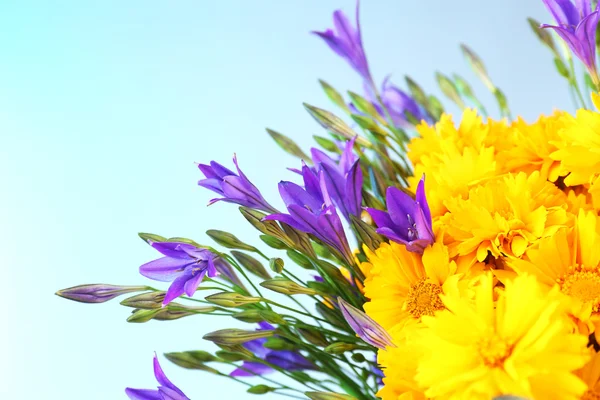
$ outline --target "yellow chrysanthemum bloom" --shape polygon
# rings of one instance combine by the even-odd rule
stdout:
[[[435,126],[430,126],[424,123],[417,127],[420,136],[413,139],[408,146],[409,150],[407,154],[414,167],[414,177],[408,179],[410,187],[414,193],[422,175],[426,174],[427,184],[427,197],[433,218],[443,215],[446,211],[444,200],[450,197],[459,196],[465,196],[471,186],[497,175],[496,161],[494,145],[504,142],[496,139],[501,137],[505,140],[508,133],[508,127],[504,121],[498,122],[490,120],[485,124],[474,110],[465,110],[462,121],[457,129],[454,124],[450,115],[443,115]]]
[[[520,118],[511,125],[512,134],[505,137],[504,141],[510,143],[506,149],[498,152],[498,160],[504,172],[525,172],[529,174],[538,170],[542,178],[555,182],[560,174],[560,162],[552,159],[550,155],[558,149],[554,143],[559,140],[559,131],[564,128],[568,116],[565,112],[557,111],[552,116],[541,116],[535,123],[530,124]]]
[[[384,386],[376,395],[383,400],[426,400],[423,389],[419,387],[415,380],[416,373],[419,359],[422,355],[416,346],[412,345],[412,337],[418,336],[421,325],[413,325],[408,329],[396,329],[391,331],[391,335],[395,346],[386,348],[378,351],[378,363],[385,375],[383,379]]]
[[[592,321],[596,327],[600,326],[600,218],[593,212],[586,212],[581,210],[578,215],[574,229],[562,229],[554,235],[540,241],[538,246],[527,251],[524,259],[508,259],[507,264],[519,274],[526,273],[535,275],[540,282],[550,288],[557,284],[563,293],[591,306],[592,310]]]
[[[450,213],[445,216],[446,234],[454,241],[449,244],[451,255],[471,255],[479,261],[485,260],[489,252],[495,257],[506,256],[521,256],[529,246],[544,237],[550,236],[562,227],[567,225],[571,219],[565,210],[566,195],[554,185],[535,172],[528,176],[522,172],[516,175],[511,174],[485,183],[470,190],[467,199],[454,198],[447,200],[446,204]]]
[[[600,353],[595,352],[593,349],[590,349],[591,359],[581,370],[577,371],[577,375],[585,382],[588,388],[581,398],[581,400],[596,400],[600,399]]]
[[[456,262],[449,260],[448,249],[440,243],[427,247],[422,255],[406,250],[405,246],[393,242],[383,244],[375,252],[365,249],[369,262],[370,276],[365,282],[365,296],[371,300],[365,304],[364,308],[368,315],[389,331],[396,326],[403,326],[406,322],[417,321],[424,315],[432,315],[436,311],[444,308],[439,295],[455,288],[460,276],[456,275],[457,267]]]
[[[561,174],[565,175],[564,184],[570,186],[584,185],[588,188],[593,200],[593,204],[596,209],[600,209],[600,113],[587,110],[578,110],[575,117],[571,116],[569,126],[559,131],[560,141],[553,143],[559,149],[550,155],[555,160],[560,161],[562,170]]]
[[[494,291],[491,274],[486,274],[477,287],[474,302],[459,296],[447,295],[442,296],[447,309],[422,319],[423,328],[414,343],[423,355],[419,359],[415,380],[424,390],[427,397],[435,399],[452,399],[489,400],[499,395],[510,394],[535,399],[578,400],[586,390],[586,384],[572,372],[584,366],[589,357],[586,347],[587,336],[573,332],[572,324],[566,312],[566,306],[557,288],[549,293],[530,275],[522,275],[507,283],[497,302],[493,301]]]

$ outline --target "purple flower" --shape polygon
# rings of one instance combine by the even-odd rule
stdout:
[[[124,286],[104,284],[86,284],[60,290],[55,295],[71,300],[84,303],[103,303],[123,294],[140,291],[148,289],[148,286]]]
[[[380,100],[377,99],[377,95],[369,85],[365,85],[365,89],[366,99],[369,100],[380,116],[385,119],[388,119],[388,113],[395,127],[402,128],[407,128],[413,126],[413,123],[409,121],[407,114],[411,115],[419,122],[424,120],[431,123],[431,119],[411,96],[391,83],[388,75],[382,84],[380,95]],[[362,114],[351,102],[349,106],[353,113],[358,114]],[[382,109],[381,102],[385,108]]]
[[[243,346],[257,357],[271,364],[288,371],[311,370],[316,369],[315,365],[299,353],[295,351],[285,350],[274,350],[263,347],[267,340],[266,338],[260,338],[244,343]],[[236,377],[248,377],[267,374],[275,371],[273,368],[260,362],[244,361],[240,367],[233,371],[230,375]],[[259,322],[260,330],[275,330],[273,326],[265,322]]]
[[[338,304],[346,321],[357,335],[364,341],[369,344],[380,349],[384,349],[387,347],[394,346],[391,336],[387,332],[387,331],[365,313],[362,311],[354,307],[341,298],[338,298]]]
[[[358,157],[353,152],[354,139],[347,142],[340,158],[337,162],[320,150],[315,148],[310,149],[313,160],[319,171],[323,172],[327,189],[334,203],[350,223],[350,214],[359,217],[361,212],[363,176]]]
[[[191,400],[167,378],[162,369],[155,354],[153,361],[154,370],[154,374],[157,380],[160,385],[157,390],[145,389],[138,389],[126,388],[125,392],[131,400]]]
[[[598,84],[598,78],[596,64],[596,30],[600,16],[598,6],[598,4],[593,12],[590,0],[576,0],[574,5],[570,0],[543,0],[544,4],[553,16],[558,26],[542,24],[541,28],[552,28],[565,41],[576,56],[583,62],[590,73],[595,83]]]
[[[365,81],[372,85],[373,81],[370,72],[362,41],[359,18],[359,4],[357,0],[356,11],[356,30],[352,25],[344,13],[340,9],[334,12],[333,17],[335,32],[330,28],[323,32],[313,31],[313,33],[321,37],[335,53],[347,60],[350,65],[360,74]]]
[[[223,197],[210,200],[209,205],[219,201],[224,201],[268,212],[278,212],[263,197],[260,192],[250,181],[240,169],[238,165],[236,156],[234,154],[233,161],[237,170],[237,174],[218,163],[211,160],[210,165],[200,164],[197,166],[206,178],[199,181],[198,185],[202,186],[218,194]]]
[[[224,262],[207,249],[200,249],[190,244],[175,242],[154,242],[150,245],[165,256],[156,260],[147,263],[141,266],[139,270],[142,275],[154,280],[172,283],[166,293],[163,303],[165,305],[185,293],[189,296],[193,295],[205,276],[214,277],[219,273],[216,264]]]
[[[406,245],[407,250],[418,253],[422,253],[427,246],[434,242],[434,236],[432,228],[432,220],[429,207],[425,196],[424,183],[424,175],[418,186],[415,199],[394,186],[387,189],[386,198],[388,212],[383,211],[371,208],[366,209],[373,219],[378,228],[376,232],[396,242]]]
[[[353,257],[342,224],[335,207],[328,193],[323,171],[316,172],[304,164],[302,171],[305,186],[304,188],[292,182],[285,181],[279,182],[279,190],[289,214],[280,213],[268,215],[264,220],[276,220],[287,224],[294,228],[314,236],[327,245],[347,262],[353,264]]]

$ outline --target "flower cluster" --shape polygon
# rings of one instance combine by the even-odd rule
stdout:
[[[589,361],[588,336],[599,333],[600,319],[600,219],[596,188],[600,166],[600,129],[600,112],[580,109],[575,115],[559,112],[530,124],[522,120],[513,122],[484,120],[473,111],[466,111],[458,128],[445,116],[434,126],[422,125],[417,128],[420,135],[411,140],[407,154],[414,166],[415,175],[408,179],[412,187],[422,188],[421,174],[427,175],[428,185],[425,194],[430,205],[435,241],[417,254],[406,242],[383,244],[368,256],[369,277],[365,283],[365,293],[369,300],[364,306],[367,314],[394,336],[394,346],[380,351],[385,387],[380,393],[384,400],[397,398],[404,393],[423,398],[459,398],[488,399],[500,395],[516,395],[528,398],[580,398],[585,392],[600,395],[584,383],[578,371]],[[411,359],[409,364],[398,365],[400,354]]]
[[[246,385],[248,393],[326,400],[492,399],[499,398],[588,400],[600,398],[600,235],[600,114],[583,98],[570,53],[558,54],[550,27],[586,68],[587,89],[600,89],[596,65],[596,33],[600,12],[589,0],[543,0],[558,25],[552,26],[529,20],[537,36],[553,51],[555,64],[572,89],[578,110],[575,114],[559,111],[530,123],[520,117],[512,121],[505,95],[492,81],[479,57],[464,44],[461,50],[477,76],[492,93],[504,119],[491,119],[465,78],[437,74],[440,91],[463,111],[460,124],[445,112],[441,101],[407,77],[405,91],[386,78],[379,86],[368,64],[356,7],[356,25],[341,11],[334,12],[334,29],[314,33],[358,73],[363,83],[362,94],[348,92],[349,99],[321,80],[326,95],[347,114],[347,120],[321,108],[306,104],[307,111],[327,132],[314,138],[318,146],[305,153],[293,140],[277,132],[266,130],[282,149],[301,160],[288,169],[291,178],[278,184],[281,201],[266,199],[232,157],[235,171],[215,161],[197,165],[204,177],[197,185],[219,195],[208,203],[232,203],[258,232],[260,240],[251,245],[229,232],[211,229],[206,232],[216,247],[180,237],[169,238],[144,232],[138,235],[162,256],[138,267],[143,278],[166,283],[162,289],[144,285],[85,284],[58,291],[58,295],[81,303],[102,303],[127,294],[121,305],[134,309],[127,322],[169,321],[205,314],[229,317],[233,327],[204,334],[213,349],[165,353],[166,359],[183,368],[202,371]],[[126,388],[129,399],[188,400],[187,396],[166,377],[155,354],[154,372],[159,385],[156,390]],[[600,94],[591,93],[592,104],[600,111]]]

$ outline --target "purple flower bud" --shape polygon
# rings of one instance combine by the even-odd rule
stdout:
[[[412,252],[421,253],[428,245],[432,244],[435,240],[432,228],[432,220],[428,204],[425,196],[424,183],[424,175],[418,186],[415,200],[411,197],[397,188],[391,186],[387,190],[386,197],[388,212],[383,211],[371,208],[366,209],[373,219],[378,228],[376,232],[394,241],[405,245],[407,249]]]
[[[155,377],[160,385],[157,390],[147,389],[140,389],[126,388],[125,392],[131,400],[191,400],[167,378],[162,369],[155,354],[153,361],[154,371]]]
[[[596,62],[596,31],[600,16],[599,7],[600,3],[593,12],[592,9],[591,0],[576,0],[574,5],[570,0],[543,0],[544,4],[553,16],[558,26],[543,24],[540,27],[553,29],[567,44],[573,52],[585,65],[595,83],[599,85]]]
[[[362,340],[371,345],[380,349],[384,349],[387,347],[393,347],[394,345],[391,337],[383,327],[382,327],[365,313],[362,311],[354,307],[341,298],[338,298],[338,304],[346,321],[354,331]]]
[[[185,293],[189,296],[193,295],[205,276],[215,277],[222,268],[218,268],[216,263],[225,262],[208,250],[204,249],[200,249],[190,244],[175,242],[155,242],[150,244],[157,250],[165,256],[156,260],[152,261],[141,266],[139,270],[142,275],[154,280],[166,282],[172,282],[166,293],[163,303],[163,306]]]
[[[268,363],[289,371],[310,370],[315,370],[316,366],[297,351],[285,350],[274,350],[264,347],[267,340],[266,338],[260,338],[244,343],[243,346],[258,358],[263,360]],[[231,376],[238,377],[249,377],[267,374],[275,371],[273,368],[260,362],[244,361],[240,367],[230,373]],[[275,330],[273,326],[265,322],[260,322],[257,331],[266,330]]]
[[[372,79],[362,41],[359,19],[359,3],[357,0],[356,11],[356,30],[352,25],[344,13],[340,10],[335,11],[333,15],[333,19],[335,31],[330,29],[323,32],[313,31],[313,33],[321,37],[334,52],[345,59],[362,77],[367,83],[372,84]]]
[[[327,189],[334,203],[349,223],[351,214],[359,218],[361,211],[363,177],[358,157],[353,152],[355,138],[346,143],[340,158],[337,162],[332,158],[320,150],[315,148],[311,148],[311,154],[318,171],[322,171],[324,176]],[[304,166],[303,170],[308,167]]]
[[[60,290],[56,292],[56,295],[68,299],[84,303],[102,303],[110,300],[123,294],[147,290],[148,286],[124,286],[104,284],[86,284]]]
[[[289,214],[280,213],[268,215],[264,220],[277,220],[303,232],[311,234],[328,246],[348,263],[353,264],[353,257],[340,219],[327,190],[324,174],[321,170],[318,174],[305,165],[302,171],[305,187],[303,188],[295,183],[284,181],[280,182],[279,189],[282,198],[288,210]]]
[[[223,201],[238,204],[247,207],[268,212],[277,212],[263,197],[260,192],[250,181],[240,169],[235,154],[233,160],[237,170],[237,174],[214,161],[211,161],[210,165],[200,164],[197,166],[206,178],[199,181],[198,185],[206,188],[222,196],[221,198],[217,198],[210,200],[209,205],[213,204],[218,201]]]

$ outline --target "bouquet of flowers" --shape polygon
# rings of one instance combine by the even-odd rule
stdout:
[[[230,233],[213,229],[206,232],[216,245],[181,237],[171,238],[140,232],[141,239],[156,250],[158,258],[139,267],[140,274],[151,280],[169,283],[158,287],[87,284],[60,290],[58,296],[85,303],[102,303],[127,294],[120,304],[133,310],[127,322],[169,321],[201,314],[232,317],[240,327],[205,333],[204,339],[214,343],[216,352],[186,351],[166,353],[164,357],[178,366],[227,377],[246,386],[247,392],[316,400],[484,399],[503,398],[548,399],[600,399],[600,221],[600,82],[596,64],[597,32],[600,10],[591,0],[543,0],[557,24],[548,25],[529,19],[533,32],[552,54],[558,72],[567,82],[578,110],[574,115],[558,110],[531,123],[519,118],[513,119],[503,92],[495,85],[475,52],[463,44],[460,48],[475,74],[494,95],[502,119],[492,120],[467,81],[459,76],[436,75],[443,96],[463,110],[462,116],[451,117],[437,97],[424,91],[413,79],[406,78],[406,91],[396,86],[387,77],[380,86],[372,76],[363,46],[357,10],[354,24],[340,10],[334,13],[334,29],[315,33],[362,77],[364,88],[342,95],[323,80],[319,82],[341,116],[305,103],[306,110],[325,130],[308,154],[285,135],[267,130],[280,147],[301,160],[290,169],[296,178],[278,183],[285,210],[275,208],[260,192],[233,157],[234,170],[215,161],[197,166],[204,177],[197,184],[218,196],[208,203],[227,202],[238,206],[241,218],[257,229],[263,251]],[[125,389],[130,399],[188,400],[188,396],[165,376],[156,355],[153,362],[158,389]]]

